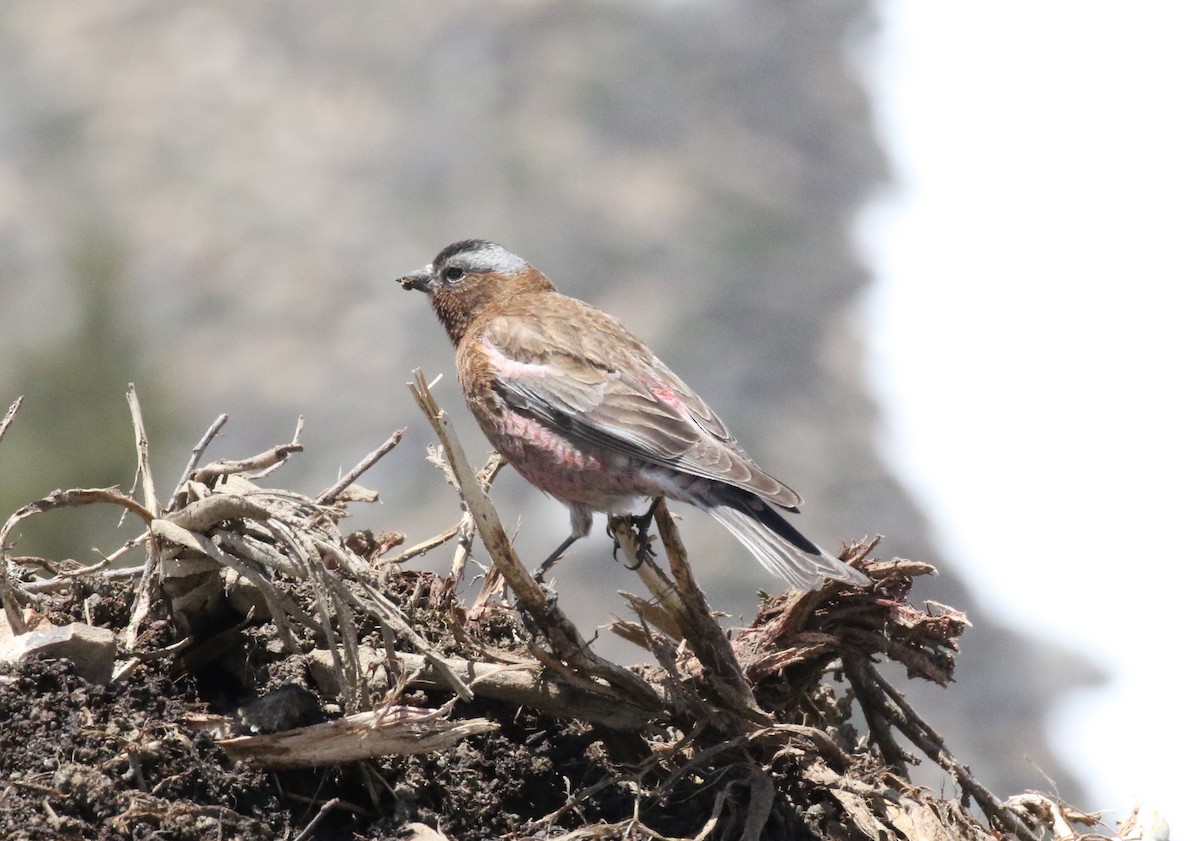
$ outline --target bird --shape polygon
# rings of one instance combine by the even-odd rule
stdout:
[[[456,349],[456,374],[467,403],[488,441],[526,481],[567,506],[571,532],[538,570],[538,579],[573,543],[589,533],[595,513],[632,517],[648,499],[654,502],[639,523],[644,530],[658,502],[664,498],[691,504],[713,516],[765,567],[797,589],[816,590],[828,578],[866,588],[871,579],[802,535],[779,511],[797,512],[803,501],[796,492],[758,466],[739,445],[717,414],[645,345],[611,315],[583,301],[561,294],[546,275],[522,258],[490,240],[466,239],[444,247],[430,264],[397,279],[404,289],[424,292]]]

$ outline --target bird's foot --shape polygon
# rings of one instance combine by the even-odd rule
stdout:
[[[533,617],[523,606],[518,603],[516,607],[515,612],[522,625],[529,636],[530,640],[536,639],[542,633],[536,622],[534,621]]]
[[[614,562],[619,560],[618,555],[621,549],[621,545],[613,530],[610,519],[609,524],[606,525],[606,533],[612,542],[612,558]]]
[[[531,640],[544,634],[533,616],[523,603],[518,600],[515,606],[515,613],[528,634]],[[552,611],[556,608],[559,596],[556,589],[552,586],[543,582],[540,577],[543,571],[539,570],[534,577],[546,600],[545,608]]]
[[[653,537],[650,533],[650,527],[657,509],[662,499],[657,497],[652,503],[649,509],[643,515],[628,515],[627,519],[635,532],[635,560],[632,566],[627,565],[627,569],[636,570],[648,559],[656,556],[652,545]],[[613,559],[617,560],[617,553],[620,547],[614,538]],[[611,526],[608,530],[609,537],[613,537]]]

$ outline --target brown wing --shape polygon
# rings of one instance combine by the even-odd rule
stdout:
[[[795,493],[755,465],[738,445],[721,420],[693,391],[611,316],[582,302],[556,294],[556,307],[539,307],[539,315],[515,313],[491,319],[479,338],[494,377],[496,391],[514,410],[533,416],[565,437],[597,447],[611,448],[647,462],[743,488],[792,510],[802,503]]]

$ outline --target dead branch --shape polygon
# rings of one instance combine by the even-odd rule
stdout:
[[[104,502],[118,505],[135,514],[148,523],[153,519],[150,511],[115,487],[86,489],[56,490],[48,496],[23,506],[11,515],[0,529],[0,597],[9,626],[20,634],[28,629],[17,603],[26,596],[12,587],[8,572],[8,536],[22,520],[35,515],[62,508],[83,506]]]
[[[339,497],[351,484],[398,444],[406,431],[403,427],[396,430],[377,448],[366,456],[352,469],[335,484],[317,496],[315,500],[318,505],[329,505],[336,501]]]
[[[10,406],[1,420],[0,418],[0,441],[2,441],[5,434],[20,408],[24,399],[23,395],[18,397]]]
[[[137,455],[137,468],[135,473],[134,486],[141,477],[144,505],[154,518],[159,515],[159,506],[152,473],[149,468],[149,445],[140,404],[134,385],[129,383],[126,396],[130,408],[135,434],[135,443]]]
[[[123,493],[116,486],[107,488],[83,488],[55,491],[43,498],[27,504],[19,509],[10,516],[0,530],[0,547],[8,546],[7,539],[13,528],[21,521],[31,516],[62,508],[75,507],[103,503],[109,503],[117,505],[136,515],[148,524],[154,519],[150,511],[139,502]]]
[[[229,493],[216,493],[191,503],[166,518],[173,524],[188,531],[203,532],[210,530],[222,522],[232,520],[251,520],[264,522],[270,519],[273,514],[267,508],[239,494]]]
[[[423,708],[394,705],[347,716],[337,720],[261,736],[242,736],[216,742],[234,759],[272,770],[319,767],[364,760],[369,758],[434,752],[448,749],[463,738],[492,731],[500,727],[496,723],[480,718],[453,721],[448,718],[449,709],[430,710]]]
[[[223,413],[216,418],[193,448],[188,461],[168,503],[167,510],[172,511],[182,504],[186,496],[186,486],[191,479],[201,457],[209,445],[230,418],[229,414]]]
[[[551,715],[590,721],[617,730],[631,730],[646,724],[645,712],[629,705],[594,683],[574,682],[559,676],[545,674],[537,662],[526,657],[517,663],[503,663],[447,657],[443,660],[459,682],[468,686],[474,696],[504,703],[516,708],[525,707],[536,709]],[[445,672],[433,669],[422,655],[396,651],[391,657],[381,651],[362,649],[360,669],[367,675],[384,670],[405,675],[408,687],[454,692],[454,686],[445,676]],[[329,652],[317,650],[306,657],[310,670],[320,687],[332,687],[333,663]],[[387,682],[380,679],[380,687]]]
[[[303,451],[303,446],[298,443],[292,443],[277,446],[249,458],[236,460],[221,460],[209,464],[195,471],[192,477],[194,481],[207,484],[220,477],[235,474],[245,474],[269,469],[281,465],[292,455]]]
[[[476,530],[474,519],[466,505],[458,524],[447,529],[435,536],[410,547],[395,557],[381,559],[381,563],[402,563],[425,554],[457,537],[458,544],[452,564],[449,582],[452,586],[457,586],[465,567]],[[504,460],[494,452],[475,476],[486,494],[500,469],[504,466]],[[448,463],[435,452],[429,458],[445,473],[450,484],[458,491],[457,481]]]
[[[449,579],[451,586],[457,586],[465,570],[477,529],[473,516],[469,508],[465,507],[458,529],[458,544],[452,561]],[[486,494],[492,482],[505,462],[498,453],[492,453],[475,477]]]
[[[134,480],[135,487],[140,475],[142,483],[143,501],[147,511],[155,518],[159,517],[160,510],[149,460],[147,435],[140,405],[134,385],[130,382],[126,395],[130,410],[134,429],[137,463]],[[159,540],[152,532],[145,541],[146,558],[125,640],[127,646],[132,648],[140,627],[149,612],[155,582],[161,561]]]

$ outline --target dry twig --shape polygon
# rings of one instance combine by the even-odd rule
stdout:
[[[378,757],[427,753],[446,750],[465,737],[495,730],[499,725],[482,718],[452,721],[448,718],[449,708],[433,710],[395,705],[362,712],[332,721],[261,736],[243,736],[218,741],[231,758],[264,768],[278,770],[327,766]]]
[[[394,431],[380,446],[370,453],[336,483],[315,498],[316,503],[320,505],[329,505],[335,502],[346,489],[399,443],[405,432],[404,427]]]
[[[2,441],[5,434],[20,408],[24,399],[23,395],[18,397],[10,406],[1,420],[0,418],[0,441]]]
[[[186,486],[191,479],[200,459],[209,445],[230,418],[229,414],[223,413],[216,418],[193,448],[188,461],[168,503],[167,510],[173,511],[184,502],[186,495]]]

